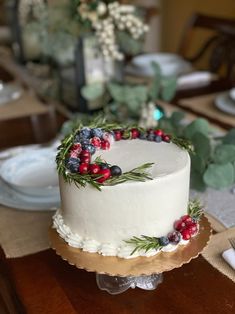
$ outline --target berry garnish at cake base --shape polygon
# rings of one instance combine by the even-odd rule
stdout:
[[[186,243],[198,231],[198,224],[188,212],[189,198],[190,158],[188,151],[192,149],[191,144],[183,139],[179,139],[159,129],[151,129],[145,130],[136,126],[126,127],[113,124],[101,124],[97,124],[88,127],[80,126],[71,134],[64,139],[59,149],[56,160],[59,174],[61,201],[61,208],[54,217],[54,225],[61,237],[70,245],[92,253],[96,252],[106,256],[115,256],[127,258],[143,255],[148,256],[156,254],[159,250],[166,251],[172,250],[179,243]]]

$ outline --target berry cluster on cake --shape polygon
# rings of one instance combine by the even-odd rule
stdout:
[[[115,256],[126,258],[155,255],[160,251],[166,252],[175,250],[180,245],[187,244],[191,238],[198,233],[201,208],[199,202],[189,202],[189,191],[190,159],[187,149],[191,149],[190,143],[167,134],[160,129],[150,129],[146,130],[136,127],[124,127],[108,124],[87,127],[80,126],[62,141],[57,157],[61,198],[61,208],[54,216],[54,226],[62,238],[71,246],[93,253],[99,253],[105,256]]]

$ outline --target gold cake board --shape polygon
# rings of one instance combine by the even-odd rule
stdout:
[[[49,230],[49,235],[51,246],[56,252],[59,255],[70,264],[75,266],[80,269],[85,269],[86,271],[113,276],[129,277],[130,276],[141,276],[145,275],[158,274],[180,267],[184,264],[189,262],[200,254],[209,241],[212,230],[207,218],[203,215],[200,221],[200,229],[198,234],[190,240],[190,242],[186,245],[180,245],[174,252],[161,252],[151,257],[138,257],[129,259],[107,256],[103,256],[97,253],[91,253],[85,252],[80,249],[69,246],[59,235],[56,230],[51,227]]]

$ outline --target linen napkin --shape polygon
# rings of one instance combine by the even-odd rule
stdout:
[[[227,263],[235,270],[235,250],[232,248],[225,250],[222,254],[222,256]]]

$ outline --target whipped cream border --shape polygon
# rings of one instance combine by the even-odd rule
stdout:
[[[177,244],[170,243],[162,248],[157,250],[153,249],[147,252],[143,251],[145,250],[137,251],[132,255],[131,254],[133,250],[132,246],[125,243],[119,246],[116,246],[111,243],[101,243],[93,239],[81,237],[78,233],[73,233],[69,227],[64,222],[63,217],[60,212],[60,210],[58,210],[53,217],[53,228],[55,228],[62,239],[64,239],[68,245],[75,248],[79,248],[86,252],[93,253],[98,253],[104,256],[115,256],[126,259],[133,258],[140,256],[144,256],[148,257],[153,256],[157,254],[161,251],[166,252],[171,252],[176,250],[179,245],[187,245],[190,241],[181,239],[181,241]]]

